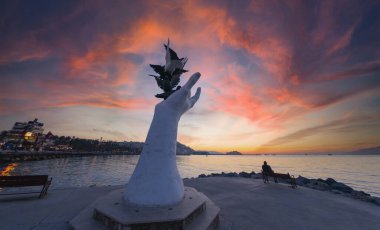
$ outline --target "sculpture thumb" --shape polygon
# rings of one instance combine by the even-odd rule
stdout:
[[[201,87],[198,87],[196,93],[190,98],[191,106],[192,108],[194,105],[198,100],[200,96],[201,92]]]
[[[199,72],[195,72],[197,73],[194,73],[183,87],[184,88],[187,90],[190,90],[196,83],[199,79],[201,75]]]

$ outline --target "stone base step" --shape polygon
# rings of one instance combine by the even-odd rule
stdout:
[[[214,203],[209,200],[207,201],[206,202],[206,209],[194,220],[187,226],[186,225],[185,230],[210,230],[214,230],[218,229],[219,225],[219,214],[220,210]]]
[[[207,230],[217,229],[219,222],[219,215],[220,209],[210,200],[203,194],[197,191],[193,188],[185,188],[185,197],[183,201],[176,205],[168,207],[157,207],[153,208],[143,207],[132,207],[123,203],[122,195],[123,189],[113,191],[105,196],[99,198],[70,221],[72,228],[78,230],[92,229],[96,230],[117,229],[154,229]],[[94,213],[97,218],[99,220],[94,219]]]

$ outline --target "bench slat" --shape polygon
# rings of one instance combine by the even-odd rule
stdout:
[[[263,178],[264,180],[264,184],[267,180],[269,183],[268,178],[269,176],[274,178],[274,179],[277,184],[277,178],[288,180],[289,180],[290,184],[291,184],[292,188],[296,188],[297,186],[295,178],[288,173],[289,174],[273,173],[266,173],[262,171]]]
[[[0,182],[0,187],[15,187],[32,186],[40,186],[45,184],[47,182],[45,181],[7,181],[5,182]]]
[[[48,175],[28,175],[26,176],[0,176],[0,180],[26,180],[37,179],[35,180],[41,179],[41,180],[49,178],[48,177]]]
[[[0,176],[0,187],[14,187],[33,186],[38,186],[45,185],[48,180],[48,176],[46,175],[34,175],[30,176]]]
[[[290,175],[289,174],[285,174],[275,173],[275,176],[278,178],[287,179],[291,179]]]
[[[0,187],[14,187],[35,186],[43,186],[43,187],[40,193],[39,198],[41,198],[45,196],[50,185],[52,180],[52,178],[48,179],[48,175],[30,175],[26,176],[0,176]],[[21,194],[36,193],[34,192],[29,192],[25,193],[13,193],[16,194]],[[4,194],[1,194],[0,192],[0,195],[13,195],[8,193]]]
[[[34,192],[30,192],[16,193],[0,193],[0,196],[5,195],[13,195],[28,194],[39,194],[42,192],[36,192],[38,191]]]

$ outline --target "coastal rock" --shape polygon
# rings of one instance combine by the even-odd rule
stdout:
[[[331,186],[332,184],[337,183],[334,179],[330,178],[327,178],[325,181],[327,184]]]
[[[311,179],[301,176],[296,177],[296,182],[298,186],[308,187],[309,188],[322,191],[329,191],[336,194],[345,196],[371,203],[378,205],[380,205],[380,198],[371,196],[371,195],[362,191],[357,191],[345,184],[337,181],[331,178],[327,178],[326,180],[320,179]],[[224,173],[226,172],[218,173],[213,173],[208,175],[204,174],[200,174],[197,178],[214,177],[240,177],[258,179],[262,179],[262,173],[256,173],[253,171],[249,173],[243,171],[238,173]],[[284,182],[287,180],[278,179],[279,182]]]
[[[331,190],[330,186],[322,180],[320,179],[312,179],[311,178],[310,183],[303,185],[306,187],[312,188],[318,190],[324,191],[328,191]]]
[[[306,178],[307,177],[298,176],[296,179],[297,186],[298,185],[305,185],[310,183],[310,179]]]
[[[350,187],[344,184],[345,183],[336,182],[334,183],[333,183],[329,186],[333,189],[338,190],[344,193],[352,193],[354,190]]]
[[[223,172],[221,173],[211,173],[211,175],[208,175],[202,174],[197,177],[237,177],[239,176],[238,173],[234,172],[231,172],[227,173]]]
[[[352,194],[354,196],[364,197],[368,197],[371,195],[362,191],[353,191]]]
[[[239,175],[235,172],[229,172],[231,173],[227,173],[226,176],[229,177],[238,177]]]
[[[380,198],[376,197],[371,197],[373,198],[373,202],[372,203],[379,205],[380,205]]]
[[[351,195],[353,198],[369,202],[377,204],[380,204],[378,201],[379,201],[378,198],[374,197],[371,197],[370,194],[368,194],[362,191],[356,191],[354,190],[351,194]]]
[[[298,185],[307,187],[319,190],[326,191],[332,191],[335,193],[344,193],[349,194],[351,193],[355,190],[343,183],[335,181],[335,180],[331,178],[325,179],[327,180],[319,179],[308,179],[304,177],[299,176],[296,180]]]
[[[201,174],[197,177],[199,178],[203,178],[208,177],[208,176],[204,174]]]
[[[261,178],[261,174],[257,174],[253,171],[249,173],[244,171],[242,172],[237,173],[235,172],[230,172],[226,173],[226,172],[217,173],[213,173],[206,175],[207,174],[202,174],[198,175],[198,178],[215,177],[238,177],[253,178],[251,177],[256,176],[260,178]]]
[[[240,177],[250,178],[252,175],[252,173],[243,172],[241,172],[238,174],[239,176]],[[254,174],[254,171],[253,173]]]

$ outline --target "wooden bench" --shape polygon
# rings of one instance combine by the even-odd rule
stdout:
[[[27,176],[0,176],[0,187],[16,187],[37,186],[43,186],[41,192],[33,192],[13,193],[9,193],[1,194],[0,192],[0,195],[10,195],[23,194],[40,193],[39,198],[41,198],[45,196],[50,185],[52,180],[52,178],[51,177],[49,181],[48,175],[31,175]]]
[[[295,178],[288,173],[287,174],[275,173],[266,173],[262,171],[262,175],[263,177],[264,183],[269,183],[268,177],[273,177],[276,184],[277,182],[278,184],[278,178],[287,180],[290,184],[292,188],[296,188],[297,186]]]

